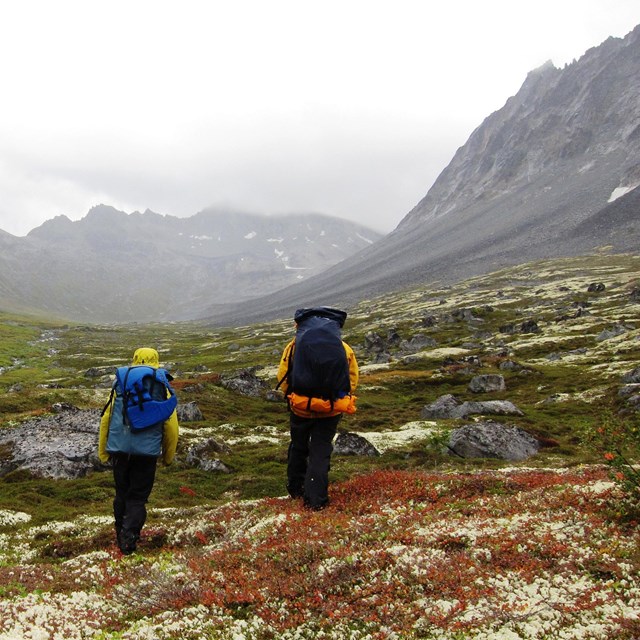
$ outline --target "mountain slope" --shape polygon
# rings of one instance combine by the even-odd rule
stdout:
[[[378,240],[381,234],[362,226],[335,218],[314,214],[273,217],[205,210],[190,218],[177,218],[148,211],[129,215],[102,204],[92,209],[81,221],[73,222],[63,216],[58,216],[30,232],[26,238],[17,238],[5,233],[0,236],[0,299],[3,308],[32,308],[76,320],[91,321],[134,321],[191,319],[200,316],[213,301],[223,304],[232,301],[244,300],[279,289],[316,274],[353,252]]]
[[[504,266],[534,259],[585,253],[605,244],[618,251],[634,251],[640,244],[640,227],[627,224],[625,233],[618,233],[619,216],[611,214],[622,204],[609,201],[640,186],[640,25],[623,39],[610,38],[561,70],[548,63],[529,74],[518,94],[508,100],[503,108],[489,116],[471,135],[420,202],[405,217],[395,231],[377,243],[314,278],[248,306],[211,310],[213,322],[230,323],[241,317],[251,319],[280,315],[298,306],[319,303],[348,306],[354,301],[424,280],[449,282]],[[637,206],[627,215],[638,218]]]

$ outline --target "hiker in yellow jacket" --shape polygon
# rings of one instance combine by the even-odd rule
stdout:
[[[122,552],[126,554],[134,553],[146,517],[146,504],[154,484],[158,457],[167,465],[173,461],[177,447],[179,428],[176,409],[164,422],[134,434],[124,423],[122,405],[121,391],[116,380],[108,405],[103,413],[100,424],[98,454],[103,463],[111,462],[113,469],[115,492],[113,505],[117,542]],[[150,348],[140,348],[135,351],[132,366],[146,365],[155,369],[159,369],[159,356],[157,350]]]
[[[277,374],[278,384],[287,398],[290,414],[290,431],[291,439],[288,452],[287,475],[287,490],[292,498],[302,497],[305,505],[313,509],[323,509],[328,503],[328,475],[335,434],[343,413],[355,413],[355,393],[359,376],[358,364],[352,348],[340,338],[340,331],[346,319],[346,312],[326,307],[297,310],[294,316],[297,328],[296,337],[288,343],[283,352]],[[313,364],[314,356],[307,357],[302,353],[304,344],[308,344],[317,340],[316,346],[311,348],[326,362]],[[310,371],[313,367],[322,369],[322,373]]]

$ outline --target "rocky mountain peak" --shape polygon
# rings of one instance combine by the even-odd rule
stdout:
[[[554,174],[559,176],[571,172],[600,174],[614,154],[621,156],[619,168],[611,165],[610,170],[619,177],[638,160],[638,154],[632,146],[640,123],[640,45],[640,30],[637,28],[624,39],[611,38],[599,47],[590,50],[577,61],[561,70],[549,62],[529,73],[518,94],[508,100],[503,108],[489,116],[472,134],[469,140],[459,151],[425,197],[402,221],[401,226],[414,226],[468,206],[478,206],[521,189],[531,188],[536,182],[540,189],[553,191]],[[604,205],[609,194],[601,193],[597,203]]]

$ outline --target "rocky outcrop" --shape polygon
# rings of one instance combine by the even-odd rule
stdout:
[[[461,403],[451,393],[438,398],[436,401],[424,407],[421,413],[421,419],[427,420],[438,419],[447,419],[464,418],[470,415],[515,415],[520,416],[524,415],[522,411],[510,401],[504,400],[478,401],[466,401]]]
[[[365,336],[363,346],[369,361],[375,364],[381,364],[390,362],[392,358],[392,353],[397,356],[403,356],[438,346],[436,340],[421,333],[417,333],[409,338],[403,339],[395,329],[392,329],[387,332],[387,336],[385,337],[374,331],[369,331]]]
[[[528,458],[536,454],[540,447],[539,441],[532,435],[514,425],[505,425],[494,422],[477,422],[479,423],[468,424],[451,432],[448,447],[449,452],[453,455],[465,458],[494,458],[511,461],[520,461]]]
[[[270,385],[264,380],[258,377],[255,373],[257,367],[253,367],[222,374],[220,384],[226,389],[250,397],[262,397],[271,389]]]
[[[640,383],[640,367],[638,367],[626,373],[622,377],[622,381],[627,384],[634,383]]]
[[[0,429],[0,476],[18,470],[28,471],[35,476],[59,479],[83,477],[95,470],[105,469],[97,457],[99,421],[100,417],[98,410],[81,410],[70,405],[54,405],[52,414],[29,420],[17,426]]]
[[[365,335],[364,342],[364,349],[367,354],[369,360],[374,363],[379,364],[387,363],[391,360],[391,356],[389,352],[389,343],[381,336],[377,332],[370,331]]]
[[[195,401],[184,403],[179,403],[177,407],[177,415],[179,422],[191,422],[204,420],[204,417],[198,405]]]
[[[207,472],[230,473],[229,468],[215,455],[222,453],[229,453],[230,449],[226,444],[213,437],[209,437],[188,446],[185,458],[185,462],[187,466],[198,468]]]
[[[503,376],[496,374],[482,374],[474,377],[469,383],[468,388],[472,393],[479,393],[498,392],[506,390],[506,384]]]

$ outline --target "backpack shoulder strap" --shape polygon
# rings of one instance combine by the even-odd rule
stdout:
[[[111,389],[108,400],[107,401],[102,410],[100,416],[102,418],[106,412],[109,406],[112,404],[114,395],[115,395],[115,384],[114,384]]]
[[[278,390],[283,383],[289,379],[292,367],[293,358],[295,347],[295,338],[291,343],[291,344],[288,350],[284,355],[284,359],[287,363],[287,370],[283,377],[278,381],[275,390]]]

